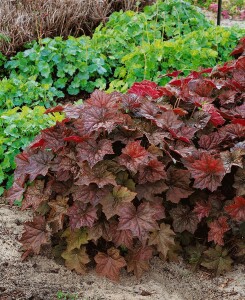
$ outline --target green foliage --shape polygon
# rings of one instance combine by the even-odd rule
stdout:
[[[110,68],[105,61],[106,57],[100,54],[100,48],[90,48],[90,38],[83,36],[79,38],[75,38],[71,37],[65,41],[60,37],[53,39],[47,38],[42,40],[41,43],[34,43],[33,47],[23,52],[19,52],[12,60],[7,62],[5,66],[10,72],[12,78],[20,74],[27,77],[35,76],[37,81],[41,84],[52,86],[55,90],[65,90],[71,95],[76,95],[82,90],[90,92],[96,87],[105,87],[105,81],[104,74],[108,75]],[[64,95],[57,95],[62,97]]]
[[[36,76],[29,77],[29,78],[22,75],[14,76],[8,79],[5,76],[0,83],[0,113],[5,109],[10,109],[24,104],[32,107],[36,105],[40,105],[48,107],[56,103],[53,100],[54,96],[58,97],[62,97],[64,94],[48,83],[40,83],[36,80]]]
[[[67,293],[69,292],[58,291],[56,297],[57,295],[57,299],[70,300],[74,300],[78,299],[78,296],[75,294]]]
[[[144,79],[152,80],[162,85],[168,82],[169,78],[161,76],[173,70],[182,70],[186,76],[192,70],[197,70],[201,67],[209,67],[230,59],[229,54],[236,44],[238,39],[244,34],[244,30],[234,28],[230,29],[219,27],[212,27],[206,30],[201,29],[188,34],[184,37],[177,38],[166,41],[156,40],[150,44],[145,42],[141,46],[133,48],[130,53],[125,54],[121,57],[120,62],[115,70],[114,77],[115,79],[111,81],[110,87],[110,91],[117,89],[124,91],[136,81],[140,81]]]
[[[186,2],[179,0],[168,0],[163,2],[159,1],[152,5],[144,8],[144,12],[138,13],[132,11],[120,12],[116,12],[111,15],[108,22],[103,27],[102,25],[97,28],[93,36],[93,40],[102,40],[110,38],[119,41],[127,41],[127,44],[124,45],[126,49],[129,44],[139,45],[143,42],[151,43],[156,39],[167,40],[177,36],[182,36],[198,29],[211,27],[211,23],[207,20],[203,14],[193,6]],[[110,44],[102,43],[102,47],[110,48]]]
[[[4,187],[10,188],[13,178],[12,173],[15,167],[15,163],[14,160],[15,156],[27,146],[41,130],[54,125],[56,121],[61,121],[63,118],[62,114],[56,113],[45,115],[45,107],[36,106],[33,110],[25,106],[20,109],[19,107],[0,113],[0,185],[1,183],[0,191],[0,195],[2,194]]]
[[[31,48],[18,54],[5,64],[5,69],[9,72],[10,82],[5,78],[2,90],[8,90],[0,95],[0,99],[1,103],[9,103],[5,106],[8,108],[23,104],[35,105],[41,101],[40,104],[48,107],[55,97],[64,97],[63,92],[72,95],[76,95],[81,91],[91,92],[96,88],[105,89],[118,73],[118,68],[125,66],[122,57],[133,52],[137,52],[137,47],[141,47],[145,46],[149,48],[157,40],[165,40],[183,35],[199,28],[210,28],[210,24],[201,13],[196,11],[194,7],[189,4],[179,0],[175,1],[158,1],[153,6],[145,7],[144,13],[140,13],[131,11],[115,13],[111,15],[109,22],[103,27],[102,25],[98,27],[92,39],[84,36],[77,38],[69,37],[66,41],[59,37],[53,39],[47,38],[33,44]],[[140,70],[138,78],[144,77],[144,70]],[[17,91],[16,86],[21,86],[21,91]],[[19,82],[23,80],[23,85]],[[23,78],[29,78],[28,81]]]

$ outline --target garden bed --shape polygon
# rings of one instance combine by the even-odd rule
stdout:
[[[150,262],[150,269],[140,280],[123,270],[120,282],[116,284],[95,274],[94,269],[89,265],[88,272],[85,276],[77,275],[55,261],[50,246],[45,246],[40,254],[34,257],[30,256],[27,260],[21,262],[21,245],[18,241],[23,233],[23,223],[32,219],[33,214],[29,209],[22,211],[16,206],[10,207],[4,199],[0,197],[0,272],[1,276],[0,285],[0,300],[23,299],[35,300],[42,299],[75,299],[88,300],[105,299],[118,300],[123,299],[127,300],[156,299],[166,300],[203,299],[245,300],[245,265],[236,265],[232,271],[223,276],[212,277],[210,273],[202,267],[195,274],[189,265],[185,264],[180,257],[179,261],[168,263],[155,256]],[[76,95],[76,87],[69,95],[65,92],[66,97],[62,100],[61,104],[87,98],[89,93],[80,94]],[[230,209],[231,203],[225,203],[223,213],[235,219],[230,222],[238,221],[242,219]],[[221,26],[231,26],[235,24],[244,28],[242,21],[232,20],[221,20]],[[224,233],[231,229],[226,227],[219,241],[211,236],[209,242],[213,240],[217,244],[222,245]],[[10,167],[6,158],[8,154],[5,147],[3,153],[4,161],[0,168],[4,165],[6,170]],[[205,12],[206,16],[216,22],[216,14]],[[218,222],[212,217],[207,224],[210,228]],[[28,133],[23,125],[19,135]],[[231,200],[236,195],[232,192],[232,196],[226,195],[227,200]],[[225,122],[230,122],[226,116],[227,120],[222,119],[217,127]],[[234,163],[233,171],[242,165]],[[168,199],[168,204],[175,205],[173,201]],[[242,119],[235,119],[236,122],[241,123]],[[190,38],[196,39],[196,37],[189,34]],[[23,119],[27,119],[19,110]],[[57,113],[56,119],[62,118]],[[26,245],[27,255],[30,251]],[[132,69],[130,59],[128,65]],[[242,192],[236,196],[244,196]],[[214,28],[220,31],[224,28]],[[155,78],[165,78],[161,75]],[[8,119],[8,113],[3,119]],[[29,114],[26,107],[25,114]],[[209,186],[198,187],[203,189]],[[227,218],[223,217],[225,224]],[[100,37],[97,32],[98,42]],[[2,128],[6,127],[3,122]],[[209,226],[211,220],[213,225]],[[31,205],[27,204],[26,209]],[[141,79],[137,77],[137,82]],[[213,191],[213,187],[208,188]],[[8,187],[11,181],[9,179]],[[215,40],[217,35],[214,34]]]

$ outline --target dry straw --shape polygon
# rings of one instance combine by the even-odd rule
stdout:
[[[62,36],[66,39],[69,35],[78,36],[84,34],[91,34],[96,26],[101,22],[105,22],[110,14],[114,11],[122,9],[125,10],[142,8],[145,5],[155,1],[119,0],[32,0],[0,0],[0,51],[4,54],[9,56],[22,48],[25,43],[37,39],[47,37]]]

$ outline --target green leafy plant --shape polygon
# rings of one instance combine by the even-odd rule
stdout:
[[[57,113],[45,115],[45,108],[37,106],[33,109],[23,106],[21,109],[17,107],[13,109],[4,111],[5,112],[0,113],[0,185],[0,196],[3,192],[5,187],[9,188],[12,184],[13,180],[13,171],[16,166],[14,160],[15,156],[27,146],[42,129],[49,127],[55,124],[56,121],[60,121],[64,118],[61,114]]]
[[[155,83],[147,80],[134,84],[124,95],[118,92],[110,94],[96,90],[83,105],[68,105],[63,108],[66,118],[52,127],[42,131],[28,147],[16,157],[15,181],[7,196],[11,204],[23,197],[22,210],[32,208],[34,213],[33,220],[24,223],[24,231],[20,241],[24,250],[23,259],[32,254],[39,254],[43,244],[52,244],[56,258],[62,259],[67,268],[83,275],[88,264],[96,265],[96,272],[113,280],[119,280],[120,270],[125,267],[139,278],[149,267],[149,261],[153,254],[158,254],[165,260],[186,253],[190,255],[190,259],[197,267],[201,265],[218,275],[229,269],[240,253],[244,235],[245,207],[244,171],[245,105],[243,99],[245,67],[245,57],[241,56],[234,61],[198,72],[194,71],[185,78],[174,78],[166,87],[160,87]],[[238,56],[244,52],[245,42],[244,38],[232,54]],[[62,106],[47,110],[51,112],[62,111]]]
[[[108,21],[103,27],[102,23],[95,31],[93,35],[93,39],[100,39],[101,41],[108,38],[109,36],[117,41],[126,40],[128,43],[123,46],[127,49],[132,43],[135,45],[139,45],[143,42],[151,43],[156,39],[167,40],[176,37],[185,35],[193,31],[203,28],[208,28],[212,26],[210,22],[205,18],[204,14],[193,6],[186,2],[181,0],[168,0],[164,1],[158,1],[153,5],[145,7],[143,12],[138,13],[132,11],[120,12],[116,12],[111,15]],[[101,42],[102,47],[110,48],[110,45]]]
[[[133,48],[130,53],[125,54],[121,57],[120,62],[115,70],[114,75],[115,80],[111,80],[109,92],[118,89],[125,92],[134,82],[146,79],[151,80],[162,85],[170,81],[169,77],[163,75],[174,70],[181,70],[185,75],[189,74],[192,70],[197,70],[201,67],[207,67],[214,66],[218,63],[229,60],[229,56],[230,50],[234,48],[239,38],[243,36],[245,30],[235,29],[230,30],[220,27],[212,27],[206,30],[201,29],[188,34],[184,37],[177,38],[166,41],[156,40],[150,44],[145,42],[141,46]]]
[[[74,294],[72,294],[68,292],[58,291],[56,297],[58,298],[56,299],[69,300],[77,300],[78,298],[78,296]]]
[[[28,105],[29,107],[33,107],[37,105],[49,107],[55,104],[54,98],[64,96],[63,92],[59,91],[49,83],[40,83],[36,80],[36,76],[28,77],[23,76],[25,75],[17,75],[7,79],[5,76],[0,82],[0,112],[3,112],[5,110],[24,105]]]
[[[166,83],[168,79],[159,77],[168,71],[183,69],[186,75],[192,69],[196,70],[201,66],[214,66],[217,62],[229,60],[228,53],[235,45],[240,37],[244,34],[244,30],[212,27],[206,30],[195,31],[182,37],[165,41],[157,39],[150,43],[144,42],[140,45],[130,44],[125,50],[126,39],[114,40],[110,34],[103,36],[105,48],[101,47],[102,41],[95,36],[92,41],[88,38],[82,37],[78,39],[72,38],[64,41],[60,38],[43,40],[43,45],[35,44],[31,49],[18,53],[14,59],[6,63],[5,67],[11,71],[9,82],[6,78],[2,83],[4,92],[0,95],[3,104],[10,102],[12,106],[16,101],[19,106],[22,102],[32,106],[31,99],[38,99],[33,104],[39,102],[48,107],[54,102],[54,98],[61,97],[66,93],[75,95],[82,91],[90,92],[95,88],[105,89],[110,85],[110,91],[115,89],[124,91],[136,81],[146,79],[153,80],[161,84]],[[21,89],[25,91],[24,97],[22,97]],[[23,79],[32,76],[29,81]],[[22,86],[19,80],[23,80]],[[17,86],[21,87],[19,92]],[[32,87],[27,89],[28,85]]]

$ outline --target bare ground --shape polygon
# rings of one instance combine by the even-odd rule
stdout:
[[[77,299],[86,300],[90,299],[97,300],[107,299],[112,300],[176,300],[245,300],[245,270],[244,266],[238,266],[231,272],[224,276],[217,278],[212,278],[207,274],[203,272],[194,273],[183,263],[165,263],[158,258],[154,258],[151,263],[151,269],[141,280],[137,281],[134,277],[123,272],[120,283],[116,284],[104,278],[98,277],[92,269],[86,276],[80,276],[73,272],[58,264],[51,258],[42,255],[33,257],[22,263],[20,259],[21,254],[19,250],[20,246],[17,240],[21,233],[23,228],[22,224],[32,216],[30,211],[20,211],[15,207],[11,208],[3,203],[0,206],[0,300],[24,300],[57,299],[57,293],[59,290],[77,295]]]

